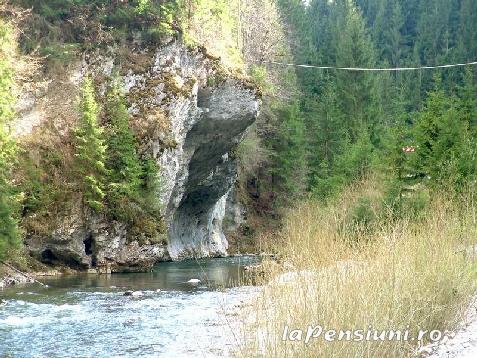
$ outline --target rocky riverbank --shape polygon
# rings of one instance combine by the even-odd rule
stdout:
[[[42,277],[46,277],[57,276],[65,274],[75,274],[79,272],[77,271],[66,267],[52,268],[45,266],[38,262],[35,262],[33,267],[32,267],[26,272],[23,271],[15,267],[8,263],[0,262],[0,289],[1,289],[20,284],[40,282]],[[101,273],[96,271],[93,273]]]
[[[17,272],[10,268],[6,267],[0,267],[0,289],[2,289],[12,285],[14,285],[22,283],[29,283],[34,282],[33,278],[27,276],[18,272]]]

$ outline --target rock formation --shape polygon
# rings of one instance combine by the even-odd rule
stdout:
[[[104,217],[91,214],[85,215],[79,203],[73,203],[69,212],[63,213],[51,235],[43,236],[28,234],[26,244],[32,254],[44,262],[62,264],[81,269],[111,264],[114,271],[141,271],[159,261],[195,257],[223,256],[227,254],[227,241],[221,229],[228,195],[236,180],[237,172],[234,150],[258,114],[259,100],[255,89],[244,80],[232,75],[202,48],[190,49],[177,41],[158,49],[132,52],[126,58],[113,49],[104,50],[83,54],[83,59],[73,66],[67,78],[53,78],[38,86],[41,90],[25,92],[19,103],[19,115],[14,132],[20,141],[37,128],[52,122],[60,135],[75,124],[73,102],[85,73],[92,74],[102,96],[115,68],[119,69],[120,77],[129,102],[132,124],[139,139],[140,150],[156,159],[160,169],[162,190],[157,199],[161,202],[167,227],[167,243],[128,237],[128,227],[122,223],[111,221]],[[47,103],[53,99],[59,113],[72,113],[70,117],[47,114]],[[58,87],[68,88],[59,92]]]

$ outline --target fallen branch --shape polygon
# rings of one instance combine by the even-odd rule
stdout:
[[[11,265],[5,262],[1,261],[0,262],[1,263],[6,266],[18,273],[22,275],[30,280],[39,284],[44,287],[49,287],[49,286],[39,281],[27,274],[17,269]]]

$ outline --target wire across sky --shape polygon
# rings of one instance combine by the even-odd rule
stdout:
[[[349,71],[374,72],[382,72],[389,71],[393,72],[404,71],[415,71],[433,69],[449,68],[471,66],[477,65],[477,61],[473,62],[452,64],[441,65],[431,66],[407,67],[376,68],[349,67],[327,66],[306,65],[302,64],[285,63],[274,61],[263,61],[260,63],[268,64],[272,64],[293,67],[303,68],[324,69],[338,70]]]

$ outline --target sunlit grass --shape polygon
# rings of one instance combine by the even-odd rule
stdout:
[[[282,340],[285,324],[291,329],[305,329],[310,325],[322,325],[325,329],[348,330],[372,328],[377,330],[398,329],[415,332],[419,329],[443,331],[454,327],[475,289],[475,267],[472,255],[464,250],[476,244],[476,205],[470,196],[463,197],[458,201],[442,197],[433,199],[423,219],[418,221],[406,217],[396,220],[381,218],[371,231],[343,229],[343,225],[358,197],[365,192],[379,196],[372,184],[368,183],[345,193],[339,203],[324,206],[310,201],[289,214],[285,222],[284,229],[275,240],[274,248],[280,259],[280,265],[269,263],[266,267],[265,288],[243,312],[243,339],[242,356],[297,357],[399,357],[416,354],[417,341],[356,342],[344,341],[326,342],[323,338],[313,339],[307,344]]]

